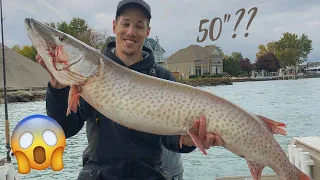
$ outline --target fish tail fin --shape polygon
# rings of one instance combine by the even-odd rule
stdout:
[[[286,136],[287,134],[286,130],[282,128],[285,128],[286,126],[286,124],[272,120],[263,116],[259,115],[256,116],[265,123],[269,130],[272,134],[280,134]]]
[[[300,172],[299,176],[299,180],[312,180],[312,178],[308,177],[305,173],[301,172]]]

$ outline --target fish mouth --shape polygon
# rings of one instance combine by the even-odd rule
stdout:
[[[28,34],[30,38],[33,43],[37,48],[37,49],[41,48],[44,52],[48,52],[49,54],[52,58],[52,64],[55,70],[58,71],[69,71],[69,68],[74,65],[81,61],[81,57],[74,62],[70,64],[68,64],[65,62],[61,62],[57,59],[56,55],[59,53],[56,51],[61,51],[61,45],[58,45],[55,41],[55,31],[52,27],[46,26],[35,20],[31,18],[25,18],[24,22],[28,32]],[[57,63],[64,64],[63,67],[57,67]]]
[[[56,44],[54,38],[54,31],[49,27],[43,25],[39,22],[31,18],[25,18],[24,22],[28,32],[28,34],[33,44],[37,45],[44,49],[51,49],[54,47],[56,47]]]
[[[27,28],[27,29],[31,28],[30,21],[32,20],[29,18],[25,18],[25,20],[24,21]]]

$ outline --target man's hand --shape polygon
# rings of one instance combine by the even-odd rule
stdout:
[[[67,86],[65,86],[61,84],[56,80],[52,74],[48,69],[42,58],[38,53],[35,59],[44,69],[46,69],[50,76],[50,83],[53,88],[60,89],[61,89]]]
[[[206,133],[206,121],[205,116],[201,116],[199,120],[195,120],[192,129],[195,131],[192,131],[193,135],[205,149],[208,149],[213,146],[220,146],[224,145],[224,143],[220,136],[212,133]],[[196,143],[193,141],[191,136],[189,135],[183,135],[180,141],[182,141],[182,144],[189,146],[196,146]]]

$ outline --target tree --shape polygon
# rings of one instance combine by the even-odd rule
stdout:
[[[106,42],[107,38],[107,29],[97,30],[90,27],[89,26],[85,20],[77,17],[74,17],[68,24],[66,21],[56,22],[57,23],[51,22],[46,22],[45,24],[57,29],[65,33],[69,34],[79,40],[87,44],[92,47],[93,47],[99,50],[102,50]]]
[[[30,60],[36,61],[35,58],[37,54],[37,51],[33,45],[31,46],[26,45],[21,48],[19,45],[16,45],[11,48],[11,49],[26,57],[27,58],[32,59]]]
[[[282,38],[279,41],[275,42],[275,54],[279,60],[282,66],[296,66],[306,61],[306,60],[313,49],[312,46],[312,42],[308,37],[308,36],[304,34],[303,34],[299,39],[297,34],[292,34],[288,32],[284,33]]]
[[[243,59],[243,54],[242,56],[241,52],[232,52],[231,57],[236,61],[241,61],[239,60]]]
[[[255,68],[258,70],[265,70],[269,72],[274,72],[278,70],[281,66],[279,61],[275,55],[274,53],[270,52],[267,53],[261,56],[257,60],[255,64]]]
[[[273,42],[269,42],[265,45],[260,44],[258,47],[258,51],[259,50],[256,54],[256,56],[257,60],[260,56],[264,55],[269,52],[275,53],[275,41],[271,41]]]
[[[73,18],[68,24],[66,21],[56,22],[57,23],[51,22],[45,22],[44,24],[59,30],[65,33],[69,34],[79,40],[98,50],[102,50],[105,45],[106,45],[107,35],[107,30],[105,29],[101,30],[97,30],[89,27],[89,26],[84,19],[78,18]],[[14,45],[12,49],[24,56],[34,61],[37,54],[37,50],[35,49],[33,45],[31,46],[24,45],[21,49],[19,45]]]
[[[229,56],[225,55],[227,56],[224,56],[223,62],[224,72],[225,72],[232,76],[239,76],[241,73],[240,65],[238,60],[236,59],[238,57],[236,56],[236,58],[232,56],[233,55]],[[240,55],[235,53],[234,55],[238,55]]]
[[[241,71],[248,73],[247,74],[248,77],[252,69],[252,65],[249,59],[247,58],[244,59],[241,59],[239,62],[239,64]]]

